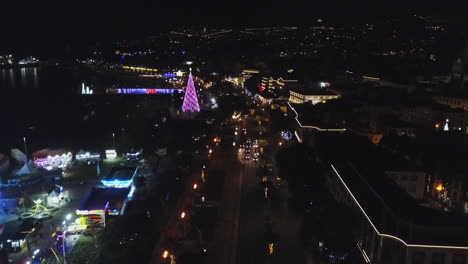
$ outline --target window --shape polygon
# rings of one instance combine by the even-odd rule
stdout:
[[[452,264],[465,264],[466,259],[466,255],[464,254],[456,253],[455,255],[454,253],[452,260]]]
[[[412,193],[416,192],[416,185],[414,184],[409,184],[407,188],[408,192]]]
[[[438,252],[434,252],[432,255],[432,264],[445,264],[445,253]]]
[[[424,260],[425,256],[424,252],[415,252],[412,256],[412,262],[410,263],[415,264],[424,264]]]

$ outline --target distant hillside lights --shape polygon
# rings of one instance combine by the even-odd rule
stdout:
[[[39,63],[39,60],[34,57],[30,56],[31,57],[28,57],[19,61],[18,64],[21,65],[35,64]]]
[[[12,65],[13,63],[13,56],[9,54],[5,55],[0,55],[0,65]]]

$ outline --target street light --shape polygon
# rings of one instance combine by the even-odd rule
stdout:
[[[62,242],[62,247],[64,262],[66,264],[66,254],[65,247],[66,239],[67,225],[66,227],[67,221],[70,221],[72,217],[72,214],[68,213],[65,217],[65,221],[64,219],[63,224],[64,228]]]
[[[115,133],[112,133],[113,140],[113,144],[115,150],[116,148],[115,137]]]
[[[28,155],[27,150],[27,146],[26,137],[23,137],[24,145],[24,149],[26,157],[26,162],[27,160]]]

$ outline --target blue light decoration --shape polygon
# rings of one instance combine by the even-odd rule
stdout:
[[[177,76],[176,73],[164,73],[163,76],[166,77],[176,77]]]
[[[102,180],[103,185],[107,187],[118,188],[128,188],[132,183],[132,179],[128,180],[120,180],[117,179],[113,180]]]
[[[184,54],[185,54],[185,50],[181,50],[181,53]]]
[[[119,213],[119,210],[115,209],[111,210],[108,210],[109,215],[119,215],[120,211]]]
[[[137,55],[137,52],[134,52],[133,55]]]
[[[287,140],[291,140],[292,138],[292,133],[289,131],[282,131],[281,134],[282,138],[286,139]]]
[[[121,59],[124,59],[125,57],[125,55],[121,55]]]
[[[159,88],[117,88],[115,90],[117,94],[172,94],[176,92],[180,92],[179,93],[183,91],[182,89],[177,89]],[[112,92],[113,91],[109,92],[112,93]]]

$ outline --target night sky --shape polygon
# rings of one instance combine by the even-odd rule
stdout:
[[[145,35],[179,26],[245,26],[286,25],[309,24],[318,17],[339,22],[359,22],[390,17],[404,17],[413,14],[423,15],[459,17],[463,18],[468,7],[468,1],[459,0],[451,1],[422,1],[418,0],[404,1],[362,1],[299,1],[295,0],[289,1],[189,1],[185,0],[175,1],[138,1],[10,1],[2,3],[0,21],[2,28],[2,40],[0,44],[0,52],[12,51],[26,47],[31,47],[44,40],[55,42],[78,40],[116,38],[122,38]]]

